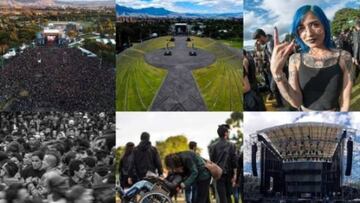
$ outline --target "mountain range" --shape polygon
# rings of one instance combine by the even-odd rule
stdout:
[[[47,7],[60,7],[64,6],[75,7],[99,7],[101,6],[110,7],[114,5],[114,0],[94,0],[90,2],[88,1],[74,1],[54,0],[0,0],[0,6],[13,8],[14,7],[38,7],[42,8]]]
[[[242,14],[241,12],[237,13],[214,13],[210,14],[190,13],[180,13],[167,10],[168,9],[151,7],[137,9],[123,6],[120,6],[118,3],[116,6],[116,12],[118,16],[140,16],[161,17],[172,17],[199,18],[242,18]]]

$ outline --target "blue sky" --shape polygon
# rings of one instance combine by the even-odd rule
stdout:
[[[333,18],[336,11],[342,8],[348,7],[349,8],[359,8],[360,4],[360,0],[292,0],[244,0],[245,5],[244,8],[244,39],[245,41],[244,46],[253,46],[254,42],[251,38],[251,34],[258,28],[262,28],[266,32],[273,35],[273,27],[277,26],[281,35],[289,31],[292,18],[297,8],[305,4],[316,5],[320,6],[324,11],[327,16],[330,20]]]
[[[123,6],[134,8],[155,7],[169,9],[167,10],[183,13],[238,13],[243,11],[243,0],[116,0],[116,3]]]

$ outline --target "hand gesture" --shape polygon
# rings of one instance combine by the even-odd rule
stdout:
[[[295,45],[294,39],[291,43],[286,42],[282,43],[279,42],[279,36],[277,28],[275,26],[274,31],[274,47],[271,58],[271,62],[270,67],[272,74],[274,74],[279,75],[283,73],[283,68],[287,60]]]

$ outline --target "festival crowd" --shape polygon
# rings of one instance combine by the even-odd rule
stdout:
[[[115,193],[114,189],[115,183],[114,163],[115,129],[115,115],[107,113],[84,113],[80,112],[68,113],[49,112],[45,113],[8,113],[2,112],[0,116],[0,203],[74,203],[101,202],[106,203],[115,202]]]
[[[100,111],[106,110],[110,111],[114,110],[115,67],[98,58],[84,56],[81,51],[75,48],[63,48],[46,46],[42,47],[28,48],[21,53],[5,62],[5,66],[0,71],[0,103],[8,103],[5,110],[10,111]]]

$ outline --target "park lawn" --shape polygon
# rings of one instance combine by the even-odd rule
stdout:
[[[230,40],[218,40],[222,43],[230,47],[237,48],[239,49],[243,47],[243,40],[241,39],[232,39]]]
[[[117,56],[116,99],[116,111],[148,111],[153,99],[165,78],[167,72],[165,70],[156,68],[150,65],[145,62],[144,57],[145,50],[141,46],[137,46],[126,50]],[[147,44],[146,49],[150,51],[151,44]]]
[[[353,85],[351,97],[350,110],[351,111],[360,111],[360,77],[358,77],[354,85]]]
[[[143,41],[142,43],[138,43],[132,47],[139,50],[140,50],[146,53],[158,49],[166,47],[167,42],[169,47],[175,47],[174,42],[171,42],[169,41],[171,37],[169,36],[162,36],[164,37],[160,37],[145,41]]]
[[[196,47],[204,49],[216,55],[217,61],[208,67],[198,69],[193,71],[193,75],[207,106],[209,111],[243,111],[242,76],[241,70],[242,65],[242,61],[229,49],[220,43],[212,39],[204,38],[192,37]]]

